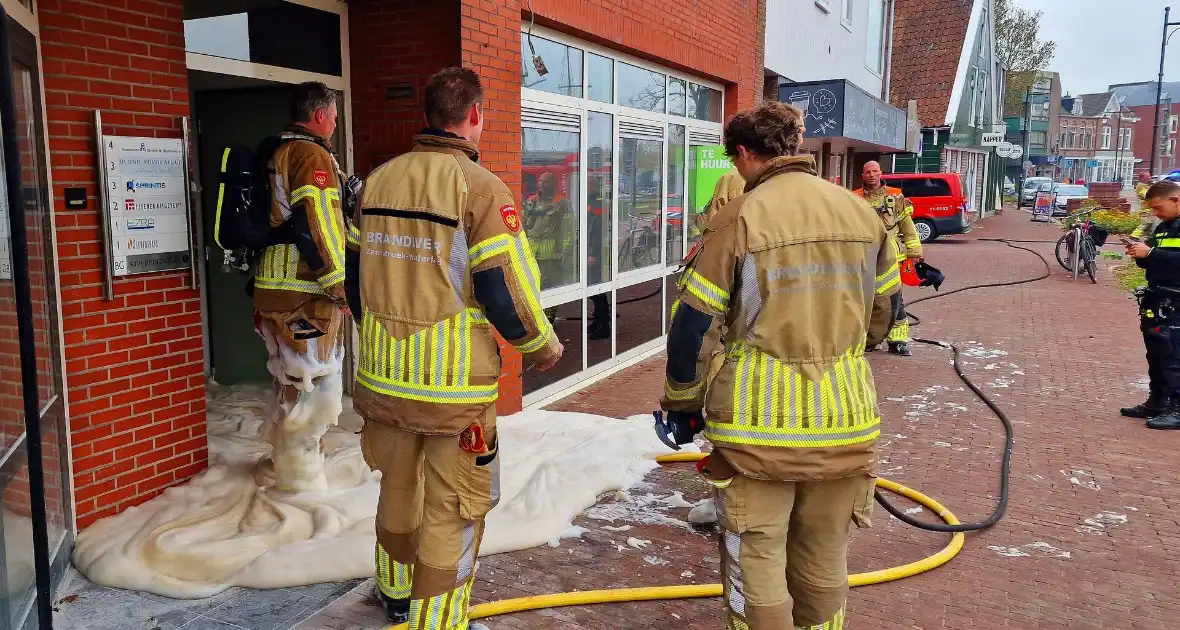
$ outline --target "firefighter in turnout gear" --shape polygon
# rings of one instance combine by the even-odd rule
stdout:
[[[267,367],[276,384],[276,404],[271,406],[264,435],[273,448],[271,459],[263,465],[272,467],[278,489],[295,493],[326,490],[321,437],[338,419],[342,404],[343,329],[347,310],[344,291],[346,242],[357,234],[342,213],[341,175],[335,159],[327,147],[336,126],[337,110],[334,92],[319,82],[295,86],[292,104],[293,123],[286,132],[301,138],[284,142],[267,162],[271,191],[270,224],[275,243],[264,250],[253,283],[256,331],[264,338],[269,356]]]
[[[802,146],[802,112],[784,103],[766,102],[731,119],[725,130],[726,148],[746,182],[746,193],[727,204],[711,222],[699,248],[690,256],[672,311],[664,396],[661,403],[669,423],[703,428],[714,449],[700,469],[716,490],[727,629],[762,630],[843,628],[847,588],[847,548],[851,524],[868,528],[872,509],[874,449],[881,428],[873,379],[864,351],[871,314],[889,317],[888,301],[901,285],[896,253],[880,220],[860,198],[816,176],[815,162]],[[711,383],[706,382],[709,361],[724,326],[725,363]],[[679,434],[691,442],[691,430]]]
[[[881,180],[882,173],[879,163],[870,161],[865,164],[862,174],[863,188],[855,190],[855,194],[865,199],[876,211],[890,236],[890,243],[896,253],[896,260],[900,263],[908,258],[922,259],[922,246],[912,218],[913,206],[902,194],[899,189],[886,187]],[[892,323],[885,338],[890,352],[902,356],[910,356],[909,343],[909,323],[905,313],[902,295],[899,290],[892,299]],[[871,349],[877,347],[885,334],[885,330],[870,330],[868,344]]]
[[[708,203],[706,209],[706,222],[712,219],[728,202],[744,193],[745,181],[735,167],[724,173],[715,186],[713,196]]]
[[[1130,235],[1134,238],[1143,238],[1144,236],[1152,233],[1158,222],[1153,212],[1146,199],[1147,192],[1151,186],[1151,173],[1145,170],[1138,173],[1138,182],[1135,187],[1135,191],[1139,206],[1138,210],[1141,223]]]
[[[538,179],[538,192],[526,200],[524,210],[525,229],[531,236],[530,240],[541,273],[542,287],[546,289],[565,285],[577,280],[569,271],[573,269],[573,262],[576,255],[578,230],[576,224],[577,218],[568,199],[560,192],[558,176],[552,172],[543,172]]]
[[[1146,202],[1160,222],[1146,242],[1129,242],[1127,252],[1146,273],[1147,287],[1139,292],[1141,327],[1145,344],[1150,379],[1148,400],[1142,404],[1120,410],[1122,415],[1135,418],[1147,418],[1147,426],[1156,429],[1180,429],[1180,351],[1180,275],[1180,183],[1163,181],[1151,186],[1145,195]]]
[[[478,76],[470,69],[447,68],[432,76],[424,89],[427,129],[414,138],[413,150],[378,167],[365,181],[360,210],[359,294],[361,343],[354,406],[365,421],[361,449],[370,467],[383,473],[376,522],[377,591],[391,621],[408,621],[414,630],[465,630],[477,556],[484,529],[484,517],[499,500],[499,466],[495,408],[501,364],[495,331],[544,371],[555,365],[563,350],[541,308],[539,272],[511,192],[501,180],[477,163],[484,120],[483,89]]]

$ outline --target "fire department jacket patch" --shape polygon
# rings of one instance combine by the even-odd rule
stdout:
[[[519,231],[521,224],[519,215],[515,207],[511,205],[505,205],[500,208],[500,212],[503,222],[508,229],[513,232]]]

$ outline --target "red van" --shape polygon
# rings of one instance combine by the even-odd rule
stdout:
[[[900,189],[904,195],[914,206],[914,223],[922,242],[929,242],[940,236],[967,233],[972,227],[960,174],[954,173],[935,173],[905,174],[892,173],[883,175],[883,181],[886,186]]]

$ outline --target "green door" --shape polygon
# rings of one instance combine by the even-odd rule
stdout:
[[[270,381],[266,366],[267,355],[262,339],[254,330],[252,301],[245,291],[247,276],[235,272],[227,273],[222,270],[223,252],[215,243],[213,234],[218,188],[218,175],[222,151],[227,145],[236,144],[255,147],[266,137],[280,132],[288,119],[290,88],[284,85],[259,88],[197,92],[195,96],[200,175],[206,249],[206,267],[210,363],[214,380],[221,385]]]

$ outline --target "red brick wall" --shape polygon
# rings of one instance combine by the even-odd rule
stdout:
[[[619,0],[532,0],[537,23],[692,74],[727,84],[725,107],[727,115],[751,106],[761,99],[764,71],[765,0],[714,0],[710,2],[691,0],[647,0],[642,2]],[[513,22],[512,31],[517,32],[520,26]]]
[[[100,217],[97,211],[93,110],[101,108],[106,134],[175,138],[181,136],[181,117],[189,115],[181,0],[39,0],[39,6],[62,291],[76,511],[79,526],[143,502],[200,471],[207,463],[200,294],[188,287],[188,270],[131,276],[116,281],[114,300],[103,299]],[[66,211],[62,188],[81,185],[89,191],[88,211]]]
[[[1155,109],[1154,105],[1148,105],[1128,108],[1140,121],[1136,123],[1124,123],[1133,126],[1132,143],[1135,157],[1142,161],[1136,164],[1136,171],[1149,169],[1152,163],[1150,159],[1152,140],[1155,121],[1153,115]],[[1168,134],[1169,116],[1174,115],[1180,116],[1180,103],[1173,103],[1169,111],[1161,105],[1160,126],[1161,139],[1159,144],[1163,145],[1169,139],[1176,139],[1180,136],[1176,133]],[[1156,175],[1165,174],[1180,167],[1180,155],[1175,155],[1168,157],[1159,157],[1155,163],[1158,167]],[[1112,131],[1112,141],[1116,138],[1117,118],[1113,120]],[[1180,146],[1175,153],[1180,154]],[[1161,149],[1157,146],[1157,154]]]

